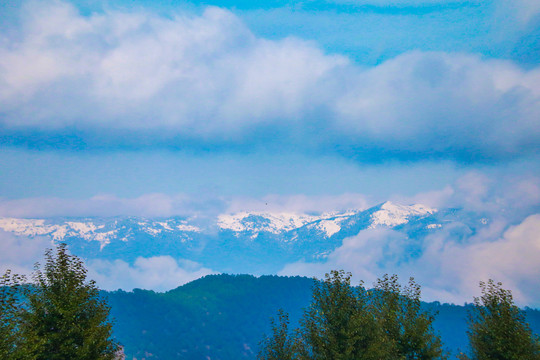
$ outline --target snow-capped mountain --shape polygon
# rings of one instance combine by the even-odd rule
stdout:
[[[117,218],[105,219],[98,218],[76,219],[32,219],[0,218],[0,230],[13,233],[19,236],[33,237],[38,236],[47,236],[56,242],[75,237],[89,241],[96,241],[100,243],[102,248],[114,240],[127,241],[134,236],[134,232],[144,232],[154,237],[158,237],[165,233],[173,234],[188,233],[199,233],[205,230],[184,219],[175,218],[160,220],[152,220],[141,218],[130,217],[121,219]],[[380,226],[393,227],[407,223],[409,219],[433,214],[437,211],[422,205],[404,206],[386,202],[374,208],[364,211],[359,210],[340,213],[326,213],[318,215],[287,213],[242,212],[234,214],[222,214],[218,216],[216,223],[218,228],[222,231],[231,231],[238,234],[247,233],[262,233],[281,234],[305,227],[318,230],[324,235],[328,237],[338,233],[342,228],[343,223],[364,212],[371,212],[369,228],[374,228]]]
[[[99,243],[101,250],[112,241],[118,240],[126,242],[135,236],[135,232],[143,232],[155,237],[159,236],[163,233],[180,233],[185,234],[201,232],[201,229],[196,226],[188,224],[186,220],[169,219],[161,221],[154,221],[140,218],[108,219],[93,218],[85,219],[32,219],[0,218],[0,229],[6,232],[10,232],[18,236],[34,237],[39,236],[45,236],[50,238],[54,241],[63,241],[73,238],[77,238],[88,241],[95,241]]]
[[[340,222],[355,214],[353,211],[344,213],[326,213],[319,215],[313,215],[289,213],[268,213],[256,212],[252,213],[244,212],[233,214],[223,214],[218,217],[218,226],[223,230],[230,230],[239,233],[251,232],[255,234],[265,232],[276,234],[284,233],[310,225],[318,228],[328,236],[332,235],[340,230]]]
[[[176,217],[164,219],[148,219],[136,217],[98,218],[66,218],[32,219],[0,218],[0,230],[25,238],[44,237],[53,242],[65,241],[76,255],[89,259],[121,259],[131,262],[138,257],[165,255],[197,261],[219,271],[245,272],[270,271],[269,264],[277,269],[285,262],[303,259],[320,259],[341,245],[344,239],[356,235],[362,230],[380,228],[390,228],[404,233],[411,238],[422,236],[435,231],[441,231],[443,225],[457,221],[454,213],[447,211],[441,212],[420,204],[408,206],[387,202],[368,209],[318,214],[275,213],[265,212],[244,212],[232,214],[222,214],[212,221],[203,222],[198,219]]]
[[[437,210],[418,204],[411,206],[406,206],[394,204],[389,202],[380,205],[380,209],[374,212],[371,216],[371,223],[369,228],[374,228],[378,226],[384,226],[393,227],[407,223],[412,217],[423,217],[435,213]]]
[[[239,233],[246,232],[269,232],[275,234],[291,231],[306,226],[319,229],[329,237],[340,231],[343,222],[365,211],[356,210],[343,213],[324,213],[320,215],[312,215],[289,213],[281,213],[243,212],[235,214],[223,214],[218,217],[218,226],[224,230],[231,230]],[[369,228],[374,228],[380,226],[393,227],[407,223],[409,219],[416,217],[423,217],[435,213],[437,210],[419,204],[410,206],[398,205],[390,202],[386,202],[376,207],[369,210],[376,210],[371,213]]]

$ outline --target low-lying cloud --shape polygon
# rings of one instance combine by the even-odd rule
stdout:
[[[166,291],[215,272],[193,261],[185,259],[176,259],[170,256],[158,256],[146,258],[140,256],[131,264],[121,260],[114,260],[90,259],[84,262],[88,272],[88,279],[93,279],[101,289],[108,290],[131,290],[135,288],[150,289],[157,291]],[[13,273],[26,276],[27,280],[31,281],[35,263],[43,265],[45,261],[45,253],[47,249],[54,249],[56,245],[51,238],[38,236],[34,237],[18,236],[0,230],[0,274],[4,274],[8,269]]]
[[[89,277],[95,280],[101,288],[107,290],[115,290],[120,289],[127,290],[131,290],[135,288],[150,289],[157,291],[167,291],[204,276],[214,273],[211,269],[206,268],[195,262],[183,259],[176,260],[170,256],[158,256],[148,258],[138,257],[132,265],[122,260],[109,261],[96,259],[88,261]]]
[[[352,273],[356,281],[363,280],[369,286],[379,277],[386,273],[399,274],[403,281],[412,275],[422,287],[425,300],[453,302],[457,303],[472,302],[474,296],[479,296],[478,283],[491,278],[502,282],[506,288],[511,289],[518,304],[539,307],[540,265],[537,260],[540,256],[540,214],[528,216],[523,222],[506,230],[503,223],[495,222],[486,229],[465,239],[456,237],[453,232],[455,225],[446,226],[436,235],[426,237],[421,244],[416,244],[404,234],[388,229],[370,229],[362,231],[356,236],[344,240],[342,245],[330,254],[325,261],[320,263],[298,262],[287,265],[279,274],[286,275],[296,274],[321,277],[332,269],[344,269]],[[420,249],[417,253],[411,251],[411,248]]]
[[[22,12],[20,26],[4,35],[0,44],[0,105],[2,109],[3,142],[16,146],[78,149],[167,147],[198,151],[210,149],[236,151],[263,148],[316,153],[337,153],[349,158],[372,161],[436,158],[488,162],[533,156],[540,141],[540,69],[524,70],[508,61],[483,59],[472,54],[409,52],[371,68],[361,68],[342,56],[326,54],[313,43],[295,38],[272,40],[256,37],[232,12],[210,6],[201,15],[179,14],[167,18],[143,11],[130,13],[106,12],[82,17],[71,4],[56,2],[48,5],[28,3]]]
[[[363,280],[369,285],[378,277],[386,273],[398,273],[403,280],[413,275],[423,287],[424,299],[463,303],[478,295],[478,281],[493,278],[512,290],[519,304],[539,307],[540,271],[540,178],[513,175],[494,177],[475,170],[438,190],[393,200],[402,204],[421,203],[441,209],[458,208],[480,221],[483,216],[487,222],[474,233],[458,220],[441,224],[441,229],[425,237],[410,239],[406,234],[386,228],[369,229],[344,240],[341,246],[331,253],[321,262],[300,261],[287,265],[279,274],[286,275],[322,276],[331,269],[344,269],[353,273],[356,281]],[[97,280],[99,286],[108,290],[140,288],[167,290],[213,272],[209,267],[183,259],[176,259],[169,256],[139,258],[132,263],[119,260],[107,260],[91,259],[87,261],[90,277]],[[128,215],[169,216],[178,208],[186,212],[196,200],[187,196],[171,196],[154,194],[135,199],[125,199],[110,197],[63,202],[59,199],[42,203],[43,199],[28,199],[0,202],[2,212],[11,209],[11,216],[51,214],[54,207],[59,211],[56,215],[74,215],[76,209],[85,214],[102,216],[115,211],[132,211]],[[341,210],[352,207],[368,207],[372,205],[362,194],[346,194],[337,196],[269,195],[260,199],[250,198],[238,198],[220,199],[219,206],[206,209],[203,214],[243,211],[276,211],[301,212]],[[11,269],[15,272],[29,274],[35,261],[42,261],[44,249],[51,246],[51,239],[39,237],[31,238],[0,232],[0,270]]]
[[[48,218],[58,216],[80,217],[97,216],[107,217],[120,216],[162,217],[179,216],[192,216],[197,215],[208,217],[215,215],[226,208],[227,204],[224,200],[219,198],[211,199],[202,197],[190,196],[184,194],[170,195],[159,193],[145,194],[135,198],[122,198],[112,195],[100,195],[87,199],[75,199],[53,198],[46,197],[40,198],[6,199],[0,199],[0,217],[39,218]]]
[[[24,275],[30,278],[36,262],[43,263],[43,257],[46,249],[54,247],[51,238],[37,236],[32,238],[28,238],[23,236],[16,236],[8,232],[0,231],[0,274],[4,274],[8,269],[17,274]]]
[[[244,211],[269,212],[318,213],[335,211],[362,210],[388,200],[401,204],[421,204],[436,208],[457,208],[477,214],[486,213],[491,217],[504,219],[508,225],[514,225],[528,216],[540,211],[540,177],[528,174],[512,173],[507,169],[493,172],[469,171],[452,183],[442,184],[440,188],[432,191],[422,192],[412,196],[404,196],[398,193],[384,198],[375,198],[367,194],[349,192],[340,194],[311,195],[303,194],[269,194],[259,197],[207,194],[177,194],[151,193],[132,198],[121,197],[113,195],[99,195],[85,199],[45,197],[14,199],[0,198],[0,217],[31,218],[48,218],[58,216],[81,217],[99,216],[103,217],[122,216],[160,217],[182,216],[211,219],[222,213],[235,213]]]
[[[540,256],[540,179],[536,177],[521,177],[517,174],[496,177],[477,171],[471,171],[438,191],[417,194],[412,197],[396,197],[394,201],[405,204],[420,203],[443,210],[454,208],[461,209],[469,221],[475,217],[485,217],[486,225],[473,232],[457,218],[454,222],[440,224],[441,229],[428,236],[411,239],[404,233],[385,228],[363,230],[357,235],[344,240],[341,246],[327,256],[326,260],[319,262],[301,261],[289,264],[279,273],[285,275],[295,274],[321,277],[331,269],[343,269],[352,272],[356,281],[363,280],[368,286],[385,273],[396,273],[404,280],[413,275],[422,286],[425,299],[458,303],[469,302],[479,293],[478,282],[493,278],[512,290],[517,302],[523,305],[540,307],[540,265],[537,260]]]

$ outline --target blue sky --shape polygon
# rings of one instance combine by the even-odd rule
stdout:
[[[539,50],[540,8],[535,1],[347,1],[267,2],[89,1],[50,1],[4,2],[1,9],[0,86],[1,196],[5,198],[51,197],[86,198],[103,193],[132,198],[146,193],[193,194],[209,188],[219,196],[256,196],[297,193],[313,195],[359,192],[372,196],[374,202],[396,194],[409,195],[442,187],[471,170],[508,171],[535,176],[539,138]]]
[[[3,1],[0,5],[0,215],[21,217],[138,215],[151,216],[228,212],[255,209],[266,203],[275,211],[330,211],[354,207],[363,208],[389,199],[406,204],[421,202],[434,207],[463,207],[475,211],[504,212],[506,221],[491,238],[510,239],[505,232],[514,225],[535,229],[540,205],[540,3],[536,0],[419,0],[209,1],[80,0],[76,1]]]

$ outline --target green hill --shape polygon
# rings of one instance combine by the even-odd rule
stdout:
[[[124,346],[127,359],[154,359],[227,360],[254,359],[258,350],[258,344],[264,334],[269,332],[269,320],[281,308],[289,312],[292,325],[296,326],[304,308],[310,303],[313,280],[305,277],[294,277],[235,275],[210,275],[164,293],[136,289],[132,292],[120,291],[103,293],[108,299],[112,315],[115,319],[115,336]],[[446,347],[451,350],[465,349],[467,345],[466,324],[467,306],[434,303],[424,303],[425,308],[438,313],[434,326],[441,334]],[[527,318],[533,330],[538,333],[540,329],[540,311],[527,308]]]

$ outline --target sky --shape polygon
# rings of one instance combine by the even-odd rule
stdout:
[[[484,241],[509,240],[511,228],[538,226],[540,199],[540,3],[536,0],[363,0],[262,1],[222,0],[211,1],[137,0],[7,1],[0,3],[0,216],[30,217],[143,215],[159,216],[251,210],[270,200],[275,211],[328,211],[354,207],[365,208],[390,199],[404,203],[422,202],[437,207],[456,206],[495,211],[505,208],[504,224]],[[523,249],[540,247],[538,232],[524,230],[528,237]],[[539,277],[540,268],[531,265],[525,272]]]

